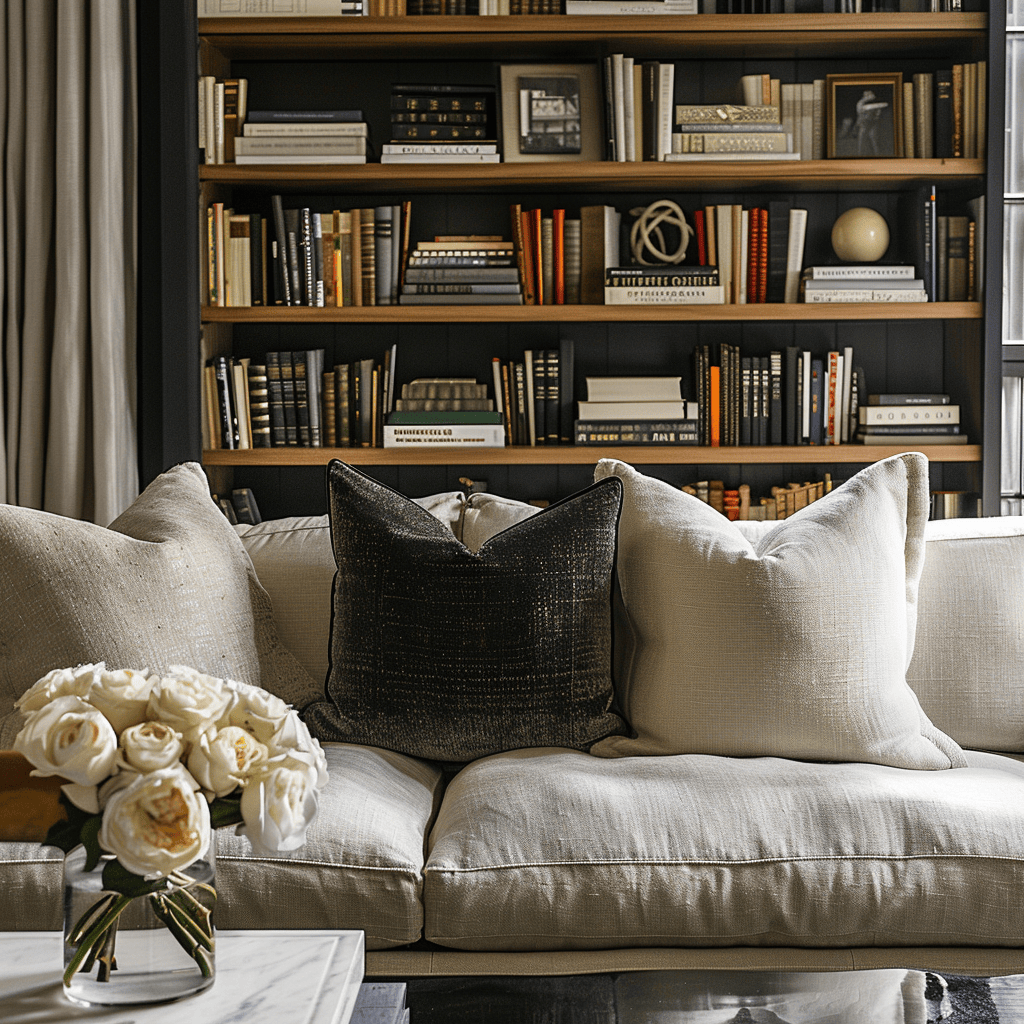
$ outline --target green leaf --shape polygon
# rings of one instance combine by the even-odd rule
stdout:
[[[93,819],[98,823],[101,819],[101,815],[91,814],[77,807],[62,793],[58,799],[65,812],[66,818],[54,823],[49,829],[43,844],[57,847],[66,854],[70,852],[82,843],[81,833],[86,823]]]
[[[105,865],[102,877],[104,889],[120,893],[125,896],[132,897],[144,895],[164,889],[167,885],[166,877],[150,881],[125,869],[118,860],[112,860]]]
[[[83,825],[80,831],[80,837],[87,854],[83,870],[88,872],[94,870],[100,860],[103,851],[100,846],[98,837],[102,821],[102,815],[92,815]]]
[[[226,798],[218,797],[210,805],[211,828],[216,829],[241,823],[243,820],[240,809],[241,798]]]

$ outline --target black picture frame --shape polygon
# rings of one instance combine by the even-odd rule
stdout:
[[[903,125],[902,120],[903,72],[877,74],[836,74],[827,76],[828,157],[846,159],[894,159],[903,156]]]

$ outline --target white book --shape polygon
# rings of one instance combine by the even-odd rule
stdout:
[[[578,420],[590,422],[612,422],[657,421],[696,419],[698,415],[698,403],[677,399],[661,401],[654,400],[642,401],[600,402],[587,400],[578,402]]]
[[[833,289],[805,292],[804,299],[805,303],[849,302],[928,302],[927,290],[903,289]]]
[[[725,302],[731,304],[733,300],[733,262],[732,241],[733,237],[732,228],[732,206],[728,204],[720,204],[714,208],[716,220],[715,229],[716,235],[717,257],[720,281]]]
[[[648,288],[629,286],[605,286],[604,291],[605,304],[612,305],[711,304],[725,304],[723,285],[716,286],[668,288],[653,287]]]
[[[482,447],[505,447],[505,428],[503,424],[458,424],[434,425],[384,424],[384,448],[401,447],[444,447],[452,445]]]
[[[852,439],[851,422],[852,391],[853,381],[853,348],[848,346],[843,349],[840,364],[842,375],[842,442],[846,443]]]
[[[826,83],[825,79],[815,79],[812,85],[813,90],[812,111],[812,134],[810,159],[821,160],[826,158],[826,147],[825,143],[826,133],[825,123],[827,106]]]
[[[1024,436],[1024,403],[1021,398],[1024,393],[1024,379],[1018,376],[1003,376],[1002,381],[1002,402],[1001,413],[1002,433],[1000,473],[1000,486],[1002,495],[1019,495],[1022,490],[1022,440]]]
[[[789,303],[794,303],[798,301],[807,223],[807,209],[797,209],[789,210],[789,227],[784,302]]]
[[[225,108],[225,87],[223,82],[217,82],[214,86],[213,119],[213,150],[214,156],[213,163],[223,165],[225,153],[225,122],[224,118]]]
[[[782,83],[780,91],[780,111],[782,130],[790,135],[795,141],[798,137],[797,128],[798,92],[799,86],[794,83]],[[801,147],[795,143],[791,148],[796,151],[801,151]]]
[[[811,368],[812,370],[811,355],[810,350],[802,350],[801,355],[801,424],[802,436],[805,441],[810,437]]]
[[[798,152],[759,152],[742,151],[726,153],[667,153],[663,159],[667,162],[724,161],[749,161],[800,160],[802,155]]]
[[[740,241],[740,251],[738,263],[739,272],[738,277],[738,302],[745,305],[749,300],[747,292],[748,277],[747,272],[749,253],[749,210],[743,209],[740,213],[741,222]]]
[[[917,426],[957,424],[960,422],[960,405],[949,405],[861,406],[858,411],[858,423],[865,426]]]
[[[380,158],[380,164],[445,164],[468,163],[501,163],[500,155],[484,153],[478,154],[467,153],[463,154],[395,153],[383,153]]]
[[[657,157],[659,161],[664,159],[667,153],[671,152],[672,146],[672,136],[674,113],[674,89],[675,67],[674,62],[661,62],[658,66],[658,81],[657,112],[658,124]]]
[[[622,71],[624,122],[626,162],[633,162],[637,161],[636,144],[635,105],[634,61],[633,57],[623,56]]]
[[[365,137],[369,134],[367,122],[289,122],[277,121],[275,122],[247,122],[242,125],[243,136],[248,138],[267,137],[289,138],[294,137]]]
[[[566,15],[620,15],[624,16],[647,15],[682,15],[698,13],[697,0],[683,0],[683,2],[668,2],[668,0],[566,0]]]
[[[493,154],[498,152],[496,143],[430,142],[391,142],[381,146],[381,152],[388,154]]]
[[[585,378],[587,389],[587,400],[609,402],[642,400],[677,401],[681,400],[681,376],[611,376],[593,377],[589,376]]]
[[[620,53],[611,54],[612,72],[612,90],[613,124],[616,158],[616,162],[625,162],[627,158],[626,154],[625,119],[624,64],[624,55]]]
[[[343,14],[362,13],[363,4],[352,0],[197,0],[197,13],[199,17],[278,17],[338,15]]]
[[[526,392],[527,418],[529,442],[531,446],[536,446],[536,430],[533,355],[533,350],[524,350],[524,357]]]
[[[291,137],[273,136],[251,137],[242,136],[235,140],[236,159],[239,155],[308,155],[319,154],[342,155],[365,155],[367,142],[366,137],[345,137],[341,136],[319,137]]]
[[[916,269],[913,265],[887,265],[871,264],[863,265],[852,264],[848,265],[810,266],[805,271],[812,280],[848,279],[852,278],[868,280],[873,279],[915,279]]]
[[[240,156],[236,153],[235,164],[322,164],[326,165],[349,164],[365,164],[367,160],[365,155],[298,154],[294,155],[277,154],[255,155],[244,155]]]
[[[232,386],[238,430],[238,449],[248,449],[252,448],[251,437],[247,375],[246,366],[242,365],[242,361],[238,361],[231,366],[232,378]]]
[[[814,86],[812,82],[800,83],[798,87],[800,96],[800,115],[797,130],[793,135],[794,143],[792,148],[804,154],[804,159],[811,159],[813,154],[813,124],[814,102]]]
[[[825,279],[808,279],[803,282],[805,292],[821,290],[839,289],[850,290],[905,289],[924,290],[925,286],[922,278],[873,278],[837,277]]]

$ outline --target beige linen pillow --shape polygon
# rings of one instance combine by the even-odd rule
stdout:
[[[300,707],[317,695],[319,688],[279,641],[268,598],[234,529],[211,499],[207,479],[198,463],[178,465],[157,478],[109,528],[26,508],[0,505],[0,713],[7,715],[0,730],[0,746],[9,746],[22,721],[12,704],[35,681],[53,669],[104,660],[110,667],[164,670],[172,664],[185,664],[211,674],[262,686]]]
[[[621,709],[637,736],[609,738],[591,748],[601,756],[696,753],[878,763],[896,767],[939,769],[967,764],[959,746],[930,722],[905,679],[914,644],[917,590],[924,557],[924,529],[928,514],[928,466],[924,455],[906,453],[868,466],[832,493],[748,541],[731,521],[695,498],[612,459],[599,462],[596,479],[617,475],[625,484],[617,566],[623,608],[614,642],[621,646],[617,690]]]

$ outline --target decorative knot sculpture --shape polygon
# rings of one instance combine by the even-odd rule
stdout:
[[[668,199],[660,199],[645,208],[639,206],[629,212],[636,218],[631,230],[630,243],[633,256],[641,265],[678,264],[683,260],[694,232],[678,204]],[[679,232],[679,244],[673,253],[668,253],[662,225],[676,227]]]

